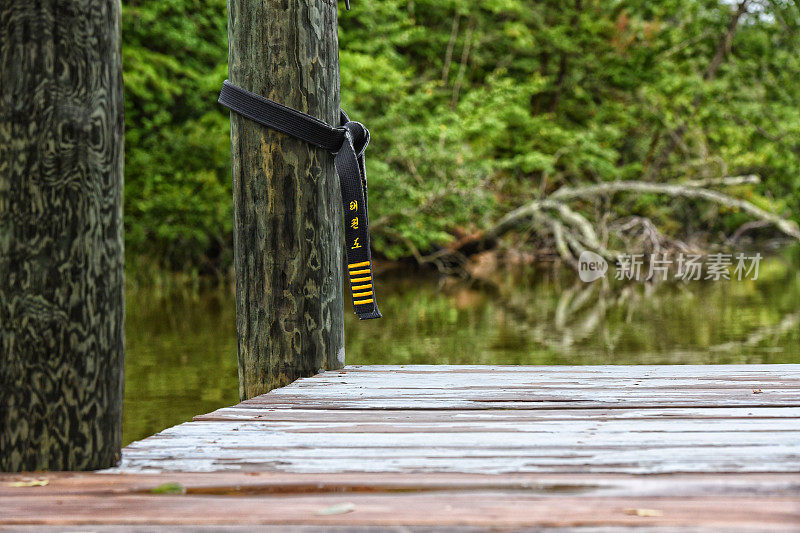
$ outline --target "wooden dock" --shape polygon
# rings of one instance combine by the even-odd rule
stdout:
[[[0,479],[0,527],[92,526],[92,530],[135,531],[143,525],[192,525],[192,530],[224,531],[270,524],[282,531],[305,531],[321,526],[394,528],[398,531],[451,531],[453,527],[496,528],[617,528],[623,526],[675,530],[800,531],[800,365],[727,365],[719,366],[593,366],[589,367],[371,366],[326,372],[245,402],[204,415],[126,447],[120,467],[103,473],[3,475]]]

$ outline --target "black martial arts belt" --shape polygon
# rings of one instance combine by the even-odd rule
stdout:
[[[262,125],[297,138],[335,154],[335,166],[340,182],[344,213],[346,256],[355,313],[361,320],[381,317],[374,294],[367,207],[367,185],[364,152],[369,142],[369,132],[360,122],[350,121],[345,111],[340,111],[341,127],[333,127],[315,117],[288,107],[234,85],[225,80],[218,101],[222,105],[239,114]]]

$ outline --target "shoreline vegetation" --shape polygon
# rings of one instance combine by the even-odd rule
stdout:
[[[736,4],[692,1],[649,3],[482,1],[392,0],[339,11],[342,108],[373,131],[368,168],[374,254],[386,268],[429,268],[461,277],[475,277],[476,264],[528,264],[557,261],[574,267],[582,250],[590,250],[612,262],[619,254],[706,253],[800,240],[800,144],[800,56],[800,8],[793,3],[744,1]],[[215,103],[218,90],[228,71],[225,0],[123,1],[123,55],[126,115],[126,246],[131,283],[205,283],[231,280],[232,228],[228,113]]]

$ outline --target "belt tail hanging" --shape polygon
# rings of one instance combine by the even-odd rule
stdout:
[[[340,182],[344,215],[347,267],[355,313],[361,320],[381,317],[374,294],[367,205],[367,185],[364,152],[369,142],[369,132],[361,123],[353,121],[342,110],[340,115],[342,126],[335,128],[314,117],[245,90],[225,80],[218,102],[232,111],[267,127],[298,138],[335,154],[334,162]]]
[[[345,248],[347,260],[347,267],[355,311],[360,319],[381,318],[375,299],[370,248],[367,202],[366,173],[363,154],[369,141],[369,131],[359,123],[350,121],[346,114],[342,111],[342,115],[345,131],[345,139],[335,158],[335,165],[340,181],[344,215]]]

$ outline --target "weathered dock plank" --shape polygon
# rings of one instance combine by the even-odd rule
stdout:
[[[136,531],[147,524],[244,527],[267,523],[306,532],[310,527],[449,528],[583,528],[651,527],[666,530],[800,531],[800,365],[714,366],[486,367],[474,366],[348,367],[342,371],[326,372],[234,406],[203,415],[126,447],[120,467],[100,474],[33,474],[0,476],[0,528],[71,525],[116,525],[114,531]],[[164,483],[175,483],[180,494],[153,494],[152,489]],[[15,482],[47,478],[45,486],[14,486]]]
[[[10,487],[8,481],[24,476],[5,476],[0,485],[0,524],[53,526],[73,524],[162,525],[217,525],[294,524],[364,526],[472,526],[511,528],[542,526],[570,528],[594,526],[691,527],[690,531],[717,531],[732,527],[747,531],[796,531],[800,520],[800,487],[797,476],[784,474],[756,474],[641,476],[592,474],[584,475],[542,474],[538,475],[412,474],[373,473],[325,474],[215,472],[123,475],[99,474],[51,474],[45,487]],[[183,488],[185,494],[152,494],[152,490],[167,481]]]
[[[221,409],[127,447],[119,471],[211,471],[224,470],[320,472],[459,472],[482,473],[533,472],[669,473],[688,472],[800,472],[800,367],[796,365],[718,365],[712,366],[485,367],[463,366],[348,367],[342,371],[326,372],[231,407]]]

